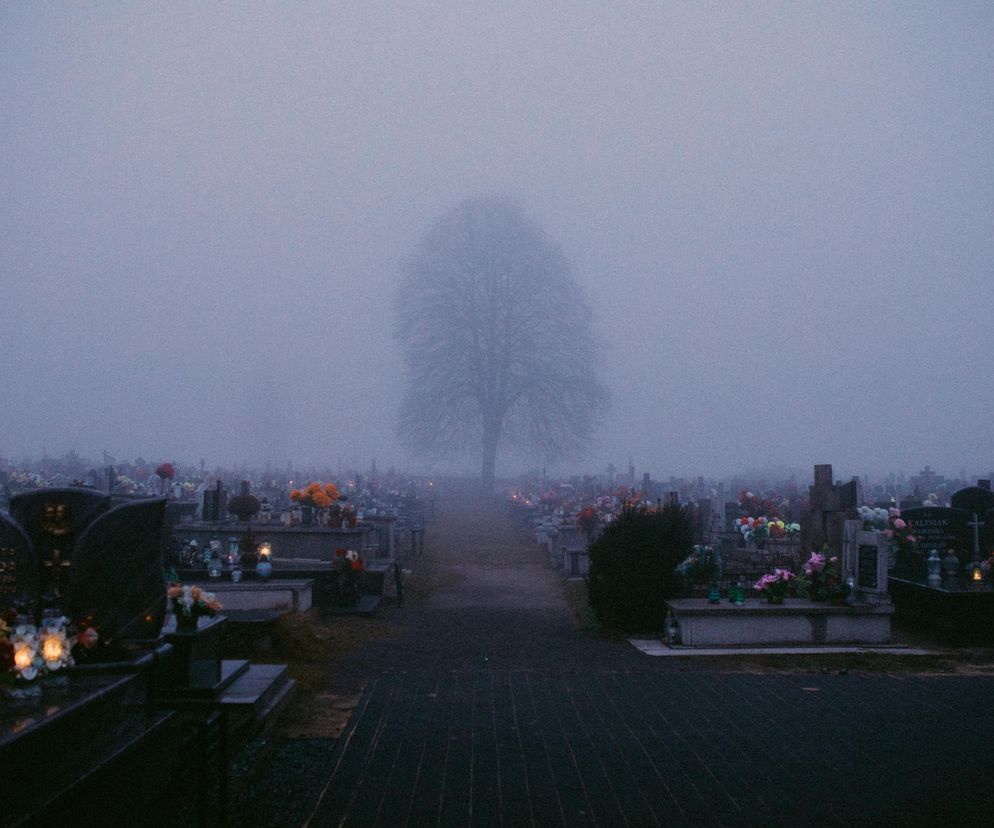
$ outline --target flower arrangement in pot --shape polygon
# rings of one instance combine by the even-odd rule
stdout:
[[[821,553],[812,552],[806,564],[803,578],[798,579],[797,591],[813,601],[830,601],[834,603],[844,603],[848,593],[848,589],[841,576],[841,569],[838,557],[831,554],[831,550],[826,543]]]
[[[598,515],[593,506],[589,505],[581,509],[577,517],[577,527],[583,533],[588,534],[597,528],[599,521]]]
[[[295,502],[302,507],[310,507],[316,510],[328,509],[337,503],[340,495],[337,486],[331,482],[324,483],[312,481],[304,489],[293,489],[289,496],[291,501]],[[310,522],[305,516],[305,524]]]
[[[767,521],[767,526],[769,537],[775,540],[782,540],[797,537],[800,532],[800,524],[792,522],[786,522],[778,518],[773,518]]]
[[[221,604],[213,593],[204,591],[200,587],[193,585],[182,585],[178,583],[171,583],[168,588],[167,595],[171,602],[172,610],[176,619],[176,627],[178,631],[191,631],[196,629],[199,617],[213,617],[221,608]]]
[[[696,544],[691,554],[677,567],[677,571],[682,575],[686,587],[709,585],[721,578],[721,561],[720,554],[713,546]]]
[[[864,505],[859,507],[857,511],[862,524],[862,528],[866,531],[881,531],[887,528],[889,523],[889,513],[887,509],[881,508],[875,508]]]
[[[338,513],[333,515],[333,519],[337,520],[342,528],[356,528],[358,521],[357,512],[353,506],[346,501],[341,501],[338,506]]]
[[[159,487],[160,493],[164,493],[169,481],[172,481],[176,475],[175,468],[172,463],[164,462],[157,466],[154,473],[160,480]]]
[[[762,549],[770,535],[767,517],[745,517],[736,519],[735,524],[736,529],[741,533],[746,543],[753,543],[758,549]]]
[[[334,568],[336,575],[336,603],[340,606],[353,606],[357,605],[362,594],[363,563],[357,551],[343,548],[337,548],[335,554]]]
[[[754,584],[754,588],[761,593],[763,593],[770,604],[782,604],[794,583],[797,577],[789,570],[776,568],[773,573],[765,574]]]
[[[899,508],[892,507],[888,511],[888,525],[883,534],[890,541],[891,547],[895,552],[906,554],[915,551],[916,538],[913,533],[913,528],[911,524],[903,519]]]
[[[302,506],[310,506],[320,509],[328,508],[340,498],[338,487],[333,483],[310,482],[304,489],[293,489],[290,494],[290,499],[297,502]]]

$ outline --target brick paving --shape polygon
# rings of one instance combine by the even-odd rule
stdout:
[[[561,629],[565,642],[536,635],[528,613],[461,610],[458,624],[445,612],[447,633],[432,640],[427,630],[439,630],[437,612],[421,612],[412,638],[386,645],[379,657],[393,659],[395,669],[382,669],[369,684],[333,759],[309,825],[383,826],[480,825],[528,826],[755,825],[990,825],[992,801],[987,769],[994,766],[994,717],[987,714],[994,687],[992,678],[840,675],[767,675],[716,673],[645,656],[623,642],[602,640]],[[511,621],[524,648],[516,652],[509,642]]]
[[[574,625],[562,599],[559,575],[519,554],[512,571],[518,579],[501,593],[502,573],[488,554],[480,572],[466,571],[424,605],[387,610],[403,634],[361,649],[337,665],[335,679],[345,691],[365,681],[365,690],[345,732],[335,743],[306,743],[320,767],[307,793],[282,806],[274,789],[265,789],[283,812],[272,824],[300,824],[289,813],[304,815],[310,826],[632,826],[677,825],[780,826],[994,825],[994,791],[989,776],[994,763],[994,677],[837,674],[767,674],[716,672],[707,659],[652,658],[624,642],[583,632]],[[286,748],[289,760],[303,753],[303,744]]]

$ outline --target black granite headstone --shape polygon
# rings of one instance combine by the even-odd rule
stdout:
[[[4,610],[20,602],[31,602],[36,600],[39,595],[39,563],[27,534],[7,513],[0,512],[0,610]]]
[[[982,525],[978,527],[979,554],[984,559],[994,548],[994,492],[982,486],[972,486],[959,490],[951,496],[951,506],[960,509],[968,516],[968,521],[972,522],[975,514]],[[968,542],[965,556],[961,554],[961,561],[966,562],[972,560],[974,551],[974,540],[973,527],[967,526],[968,534]]]
[[[76,546],[68,595],[68,611],[74,620],[92,616],[104,642],[126,639],[154,639],[159,635],[166,612],[166,592],[160,543],[166,499],[136,501],[118,506],[97,518],[81,535]]]
[[[958,553],[967,551],[969,534],[966,524],[971,518],[970,514],[960,509],[945,507],[917,507],[902,509],[902,518],[910,523],[919,549],[924,550],[927,556],[931,549],[937,549],[941,557],[947,549],[955,549]]]
[[[994,509],[994,493],[990,489],[977,486],[971,486],[960,490],[953,494],[950,500],[951,506],[972,515],[975,511],[979,515],[983,515],[989,510]]]
[[[94,519],[110,507],[110,497],[94,490],[71,488],[51,488],[37,490],[13,496],[10,501],[11,516],[25,530],[31,541],[40,566],[40,582],[43,601],[61,603],[63,599],[74,547],[79,536]]]

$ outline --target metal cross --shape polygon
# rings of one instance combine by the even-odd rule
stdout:
[[[60,587],[62,570],[71,566],[71,561],[61,559],[61,549],[54,548],[50,559],[43,562],[43,566],[48,570],[52,588],[52,595],[56,598],[61,598],[62,596]]]
[[[979,521],[977,513],[973,512],[973,521],[965,524],[973,528],[974,542],[974,560],[980,560],[979,528],[985,525],[985,522]]]

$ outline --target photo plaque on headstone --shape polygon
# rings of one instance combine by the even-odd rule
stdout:
[[[857,583],[860,588],[867,589],[878,589],[878,548],[876,544],[872,545],[863,544],[858,547],[857,558]]]

